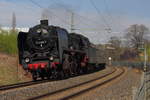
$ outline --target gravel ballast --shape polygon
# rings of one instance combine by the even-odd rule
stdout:
[[[103,75],[108,73],[112,71],[114,69],[110,67],[108,67],[104,70],[101,70],[101,71],[89,74],[84,75],[71,78],[63,80],[55,81],[50,82],[36,85],[34,86],[30,86],[14,90],[4,91],[0,92],[0,100],[25,100],[32,97],[38,96],[44,94],[53,92],[57,90],[72,86],[92,79],[98,77],[103,76]]]
[[[107,84],[102,87],[100,87],[88,92],[87,93],[76,98],[74,99],[79,100],[133,100],[134,89],[137,89],[140,85],[141,80],[142,72],[138,71],[139,70],[127,68],[127,71],[124,76],[119,79],[118,80],[107,85]]]

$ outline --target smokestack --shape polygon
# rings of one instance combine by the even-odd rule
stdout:
[[[48,20],[40,20],[40,24],[43,25],[48,26]]]

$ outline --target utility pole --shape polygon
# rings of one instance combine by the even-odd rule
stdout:
[[[147,54],[146,45],[145,43],[144,54],[144,69],[146,72],[147,66]]]
[[[12,31],[15,31],[16,27],[16,16],[14,12],[13,11],[12,18]]]
[[[74,28],[74,13],[72,11],[71,16],[71,25],[70,30],[71,34],[75,29]]]
[[[148,100],[146,99],[147,95],[147,89],[146,85],[147,77],[146,79],[147,75],[146,77],[147,67],[147,56],[146,43],[142,42],[142,48],[144,51],[144,100]]]
[[[144,65],[145,77],[145,100],[148,100],[146,99],[147,97],[147,93],[146,88],[147,90],[146,84],[147,78],[146,77],[147,65],[147,56],[146,43],[145,43],[144,56],[145,54],[144,59]]]
[[[144,64],[143,68],[146,73],[147,67],[147,56],[146,43],[142,42],[138,45],[142,45],[142,47],[138,49],[145,51],[144,52]]]
[[[144,100],[147,100],[147,85],[146,87],[147,81],[147,77],[148,77],[146,73],[147,71],[147,49],[146,51],[147,47],[145,46],[147,46],[146,42],[142,41],[144,42],[140,42],[136,44],[143,46],[140,48],[138,48],[144,52],[144,64],[143,68],[144,72],[144,81],[143,79],[144,83]],[[135,29],[136,31],[136,28]],[[139,46],[138,45],[138,47],[139,47]]]

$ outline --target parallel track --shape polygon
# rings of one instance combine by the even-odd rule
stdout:
[[[0,91],[6,91],[7,90],[20,88],[33,85],[44,83],[46,82],[50,82],[50,80],[37,80],[39,81],[35,81],[23,82],[15,84],[7,85],[0,86]]]
[[[88,91],[95,88],[107,83],[121,76],[125,71],[122,67],[121,70],[121,72],[118,72],[118,74],[109,79],[108,79],[105,81],[89,87],[84,89],[82,89],[81,90],[74,93],[69,92],[73,90],[73,89],[81,87],[82,88],[82,86],[87,86],[85,85],[90,84],[96,81],[101,80],[101,79],[114,74],[114,73],[118,71],[117,70],[116,67],[113,71],[107,74],[94,79],[88,81],[83,83],[79,84],[66,88],[59,90],[49,93],[35,97],[29,99],[27,100],[31,100],[42,99],[43,100],[43,98],[47,98],[47,97],[53,100],[53,96],[54,97],[56,97],[62,95],[64,92],[64,95],[62,97],[58,97],[57,99],[55,98],[54,100],[56,99],[57,100],[64,100],[72,98]],[[65,95],[65,94],[67,91],[67,95]],[[48,99],[47,99],[45,100],[50,100]]]
[[[105,84],[110,82],[110,81],[114,80],[122,75],[125,71],[124,68],[121,73],[120,73],[114,77],[107,80],[103,82],[88,88],[73,94],[69,95],[65,97],[61,98],[61,100],[68,100],[77,96],[84,94],[84,93],[96,88],[101,86]]]
[[[47,82],[51,82],[53,80],[36,80],[38,81],[33,81],[23,82],[15,84],[5,85],[0,86],[0,92],[3,91],[14,89],[25,87],[29,86],[43,83]]]

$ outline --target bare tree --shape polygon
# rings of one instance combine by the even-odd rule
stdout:
[[[16,27],[16,16],[14,12],[13,11],[12,18],[12,31],[15,31]]]
[[[129,43],[131,47],[135,47],[133,48],[138,49],[140,46],[141,48],[141,44],[142,45],[145,40],[146,42],[146,38],[145,38],[148,33],[149,33],[149,29],[144,25],[133,24],[135,25],[131,25],[127,30],[127,34],[125,36]]]

